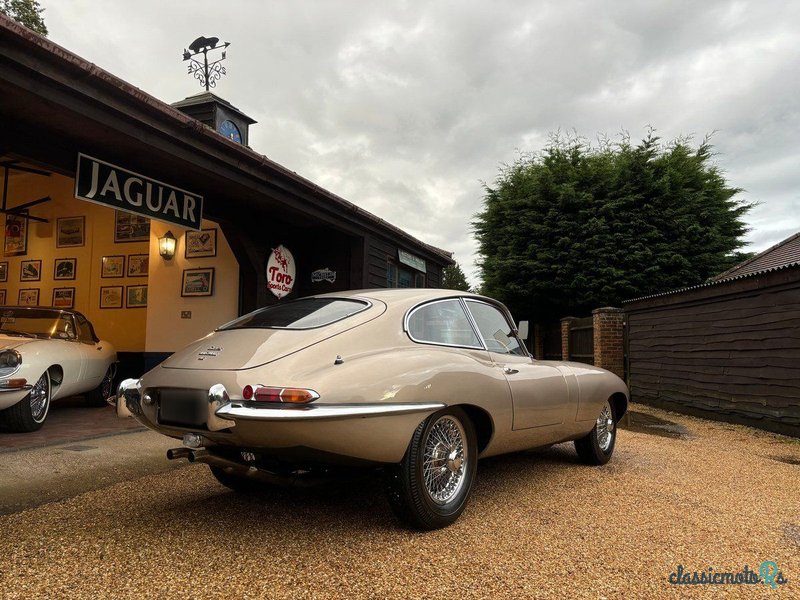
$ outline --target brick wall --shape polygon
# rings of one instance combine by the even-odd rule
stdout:
[[[575,318],[573,317],[565,317],[561,319],[562,358],[562,360],[566,361],[570,360],[570,350],[569,346],[570,338],[570,331],[571,325]]]
[[[624,377],[624,313],[622,309],[609,307],[595,309],[592,314],[594,334],[594,364],[614,373],[620,377]],[[563,320],[562,322],[562,336],[563,334]]]

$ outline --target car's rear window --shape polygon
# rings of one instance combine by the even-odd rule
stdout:
[[[356,314],[368,308],[369,304],[366,301],[336,298],[307,298],[263,308],[246,315],[221,327],[220,330],[259,328],[304,329],[322,327]]]

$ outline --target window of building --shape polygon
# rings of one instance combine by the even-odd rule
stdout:
[[[394,288],[422,288],[426,286],[426,276],[425,274],[395,263],[389,262],[387,268],[387,287]]]

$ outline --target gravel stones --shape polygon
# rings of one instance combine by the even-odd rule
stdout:
[[[23,512],[0,517],[0,595],[4,598],[407,598],[411,597],[528,598],[654,598],[669,593],[678,598],[709,594],[708,586],[669,586],[667,578],[680,564],[689,570],[737,571],[774,559],[790,582],[778,594],[800,597],[800,566],[796,529],[800,519],[797,465],[770,459],[773,455],[800,459],[799,441],[741,426],[732,426],[636,406],[637,411],[672,420],[691,431],[691,439],[674,439],[620,430],[614,457],[606,467],[581,466],[571,444],[481,461],[472,498],[461,520],[446,529],[425,534],[400,528],[392,517],[378,476],[358,483],[312,491],[271,489],[253,496],[238,496],[217,483],[203,464],[131,480]],[[714,593],[733,597],[768,592],[760,586],[714,586]]]

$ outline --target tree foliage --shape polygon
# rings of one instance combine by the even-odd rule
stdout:
[[[463,291],[467,292],[471,291],[470,286],[462,269],[457,262],[452,265],[445,267],[442,272],[442,276],[441,287],[444,289],[449,289]]]
[[[46,36],[48,32],[43,16],[44,8],[42,8],[37,0],[0,0],[0,12],[6,15],[36,32],[42,35]]]
[[[472,222],[478,242],[484,292],[505,302],[515,314],[541,320],[571,315],[582,316],[598,306],[619,305],[623,300],[699,283],[741,261],[744,255],[735,251],[744,245],[743,237],[747,229],[741,217],[753,206],[735,198],[741,190],[730,186],[713,162],[712,148],[707,137],[698,147],[692,147],[690,139],[680,139],[664,147],[653,131],[634,147],[627,136],[593,145],[582,138],[552,136],[546,147],[536,154],[521,156],[514,164],[502,168],[494,186],[485,186],[484,208]]]

